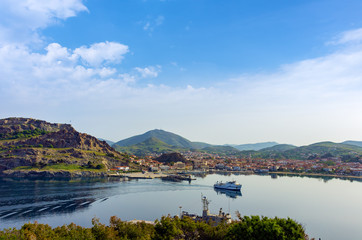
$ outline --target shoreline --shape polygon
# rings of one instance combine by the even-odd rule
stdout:
[[[35,170],[28,171],[20,170],[8,170],[0,173],[0,177],[11,178],[25,178],[30,179],[34,178],[49,179],[62,179],[85,178],[116,178],[139,179],[148,179],[163,178],[175,174],[175,171],[157,172],[146,172],[112,173],[104,172],[82,171],[70,171],[64,170],[52,171],[47,170],[43,171]],[[310,173],[302,172],[298,173],[294,172],[270,172],[261,174],[250,171],[217,171],[213,170],[205,171],[192,170],[190,171],[186,171],[183,173],[195,175],[220,174],[227,175],[231,174],[240,175],[258,175],[271,176],[275,175],[280,176],[294,176],[303,177],[324,178],[362,181],[362,176],[346,175],[329,174],[317,173]]]
[[[304,176],[309,177],[324,177],[342,179],[350,179],[361,180],[362,182],[362,176],[346,175],[329,174],[315,173],[309,173],[301,172],[303,173],[285,172],[269,172],[269,175],[275,174],[280,175],[288,175],[304,177]]]

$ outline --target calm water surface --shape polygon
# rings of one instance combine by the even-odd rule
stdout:
[[[271,217],[291,217],[303,225],[310,237],[325,239],[361,239],[362,233],[362,182],[335,179],[325,180],[321,178],[281,177],[273,178],[269,176],[245,175],[233,175],[227,176],[213,174],[203,178],[199,177],[190,183],[186,182],[177,183],[164,181],[157,179],[152,180],[110,181],[32,181],[0,180],[0,229],[11,227],[21,227],[24,223],[36,221],[54,226],[59,226],[73,222],[86,227],[91,226],[91,219],[96,216],[101,222],[108,223],[110,217],[115,215],[124,220],[140,219],[147,220],[154,220],[168,214],[175,215],[179,214],[181,205],[182,210],[201,215],[202,208],[201,201],[201,194],[205,195],[211,202],[209,206],[211,213],[217,213],[221,207],[226,212],[230,212],[235,219],[235,212],[239,211],[242,215],[261,215]],[[243,185],[241,194],[232,194],[215,191],[212,186],[216,181],[236,180]]]

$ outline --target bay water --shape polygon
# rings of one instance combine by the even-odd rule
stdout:
[[[230,212],[233,218],[237,219],[235,211],[239,211],[243,215],[258,215],[272,217],[291,218],[302,224],[310,237],[325,239],[362,239],[362,182],[341,179],[260,175],[228,175],[210,174],[190,182],[170,182],[159,179],[145,179],[126,181],[121,181],[117,179],[93,179],[64,181],[0,179],[0,229],[15,227],[19,228],[25,223],[35,221],[48,224],[54,227],[72,223],[86,227],[92,226],[91,221],[94,217],[99,218],[101,222],[107,224],[111,216],[116,216],[124,220],[155,220],[167,215],[179,215],[181,210],[201,215],[202,211],[201,195],[205,196],[210,200],[209,209],[211,213],[217,214],[221,207],[223,212]],[[243,185],[240,193],[214,191],[213,184],[217,181],[230,181],[235,180]]]

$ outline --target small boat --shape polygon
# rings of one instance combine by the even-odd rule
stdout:
[[[225,183],[221,182],[217,182],[214,184],[214,188],[219,189],[232,190],[236,191],[240,191],[241,187],[241,184],[237,183],[235,182],[237,181],[230,181]]]

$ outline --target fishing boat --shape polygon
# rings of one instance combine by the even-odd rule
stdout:
[[[214,184],[214,188],[217,189],[231,190],[236,191],[240,191],[242,185],[238,183],[235,182],[237,181],[229,181],[225,183],[221,182],[217,182]]]

